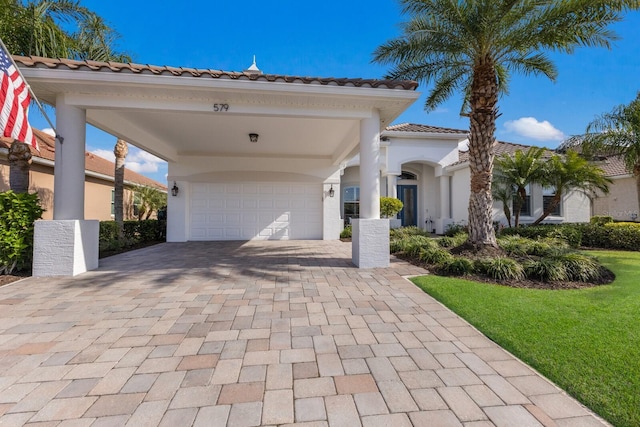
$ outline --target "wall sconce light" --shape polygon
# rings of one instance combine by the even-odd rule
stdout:
[[[329,197],[333,198],[335,194],[335,190],[333,188],[333,184],[331,184],[331,186],[328,192],[329,193]]]
[[[249,134],[250,142],[255,143],[257,143],[258,142],[259,134],[255,133],[251,133]]]
[[[177,186],[175,181],[174,180],[174,184],[172,188],[171,189],[171,193],[173,197],[177,196],[179,192],[179,188]]]

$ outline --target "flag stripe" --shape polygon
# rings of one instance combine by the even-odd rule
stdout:
[[[1,81],[0,94],[0,126],[3,136],[12,138],[29,144],[39,151],[38,144],[28,120],[28,109],[31,99],[28,87],[10,58],[8,53],[0,46],[0,77]]]

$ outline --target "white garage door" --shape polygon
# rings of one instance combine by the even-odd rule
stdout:
[[[322,239],[322,185],[301,183],[192,183],[191,188],[190,225],[190,240],[257,240]]]

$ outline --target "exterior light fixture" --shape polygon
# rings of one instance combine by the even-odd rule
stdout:
[[[333,188],[333,184],[331,184],[331,186],[328,192],[329,193],[329,197],[333,198],[335,194],[335,190]]]
[[[249,134],[250,142],[255,143],[257,143],[258,142],[259,134],[255,133],[251,133]]]
[[[177,196],[179,192],[179,188],[177,186],[175,180],[172,188],[171,189],[171,193],[173,197]]]

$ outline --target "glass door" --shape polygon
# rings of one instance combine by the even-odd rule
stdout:
[[[417,185],[398,185],[398,198],[403,204],[403,209],[400,211],[399,216],[402,226],[417,226]]]

